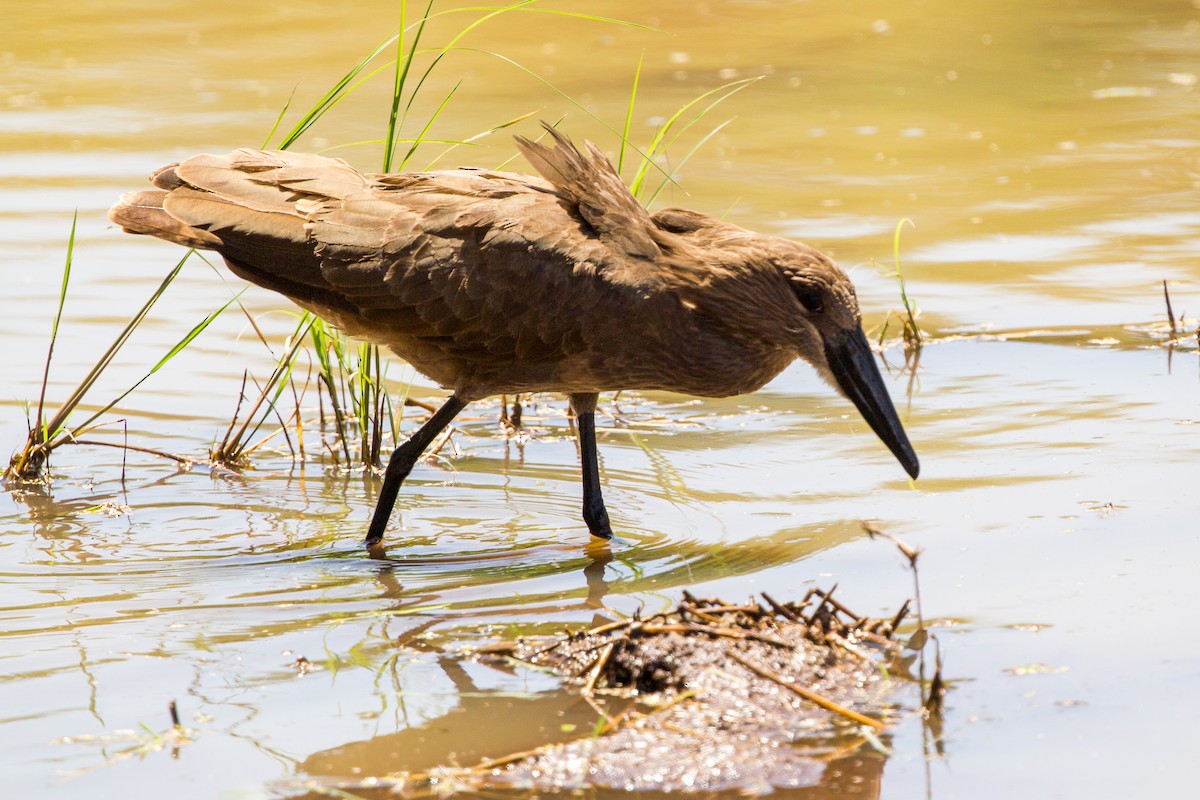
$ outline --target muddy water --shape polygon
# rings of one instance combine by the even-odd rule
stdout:
[[[642,141],[683,102],[733,79],[766,76],[718,108],[670,152],[675,162],[708,130],[732,119],[697,152],[661,199],[822,246],[854,271],[870,326],[898,305],[896,286],[873,265],[890,263],[896,222],[911,218],[901,243],[905,272],[929,336],[915,379],[896,371],[891,380],[924,468],[915,487],[844,403],[799,365],[754,396],[709,403],[658,394],[606,402],[601,441],[605,489],[620,537],[609,546],[590,544],[578,517],[577,454],[559,398],[537,398],[525,441],[500,437],[495,405],[479,404],[456,427],[457,456],[420,468],[403,493],[386,561],[367,559],[357,546],[373,504],[373,482],[267,446],[240,476],[103,447],[69,448],[56,457],[51,487],[0,492],[0,762],[7,786],[23,796],[127,797],[153,790],[182,798],[271,796],[282,779],[382,774],[505,754],[595,723],[544,676],[461,663],[452,653],[491,634],[533,633],[591,621],[604,605],[623,613],[672,605],[682,588],[739,599],[762,590],[787,597],[830,584],[861,613],[889,612],[912,588],[891,546],[864,539],[858,520],[869,519],[920,548],[924,613],[939,622],[950,692],[943,756],[927,766],[915,716],[898,726],[887,756],[869,750],[832,766],[812,796],[955,797],[1180,795],[1197,699],[1195,479],[1198,373],[1195,340],[1168,352],[1160,281],[1172,281],[1176,312],[1200,308],[1200,215],[1196,201],[1200,10],[1188,2],[904,2],[823,4],[799,2],[545,4],[628,19],[655,31],[534,13],[495,18],[469,36],[430,81],[411,118],[423,121],[461,77],[464,81],[432,135],[453,140],[530,111],[615,151],[614,136],[581,109],[493,52],[533,70],[613,128],[621,125],[637,58],[645,59],[632,133]],[[25,4],[8,12],[0,45],[0,334],[7,345],[0,442],[14,449],[25,434],[25,401],[35,401],[72,213],[78,208],[80,241],[48,395],[62,398],[181,253],[108,229],[103,210],[156,166],[192,152],[261,144],[292,92],[288,125],[397,24],[393,4],[269,4]],[[199,456],[228,423],[246,368],[264,375],[272,359],[241,317],[230,313],[123,403],[99,438]],[[122,391],[241,284],[193,261],[97,388],[98,400]],[[298,143],[374,168],[386,114],[387,71],[347,99]],[[278,347],[295,322],[284,303],[252,289],[244,299]],[[438,163],[495,166],[514,152],[504,133]],[[194,740],[175,751],[146,732],[166,730],[173,698]],[[427,41],[443,43],[480,12],[440,17]],[[444,149],[429,145],[410,164],[424,168]],[[398,392],[414,378],[398,363],[390,373]],[[437,389],[415,378],[412,393],[436,401]]]

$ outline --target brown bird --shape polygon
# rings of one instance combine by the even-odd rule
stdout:
[[[517,146],[543,178],[484,170],[364,175],[341,160],[308,154],[241,149],[224,156],[198,155],[153,173],[154,189],[127,194],[110,211],[110,219],[130,233],[147,234],[192,248],[219,252],[235,275],[282,294],[355,336],[385,345],[452,393],[443,406],[392,454],[365,544],[379,546],[403,481],[432,441],[468,403],[496,394],[566,392],[577,419],[582,458],[583,516],[593,536],[612,537],[600,486],[593,418],[599,392],[661,390],[713,398],[756,391],[799,357],[846,396],[914,479],[920,469],[861,327],[855,291],[847,275],[823,254],[805,244],[749,231],[695,212],[672,207],[652,215],[634,198],[604,155],[589,141],[583,151],[549,126],[550,145],[516,137]]]

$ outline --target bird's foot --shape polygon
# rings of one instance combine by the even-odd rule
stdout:
[[[373,523],[365,539],[363,541],[363,546],[371,551],[382,550],[383,548],[382,542],[383,538],[383,526],[379,526],[378,531]]]
[[[600,538],[609,539],[614,537],[606,508],[601,502],[593,506],[585,506],[582,515],[592,535]]]

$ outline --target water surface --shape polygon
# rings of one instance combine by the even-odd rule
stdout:
[[[860,613],[892,613],[912,584],[892,546],[862,536],[864,518],[919,547],[924,614],[937,622],[950,682],[943,755],[926,768],[920,722],[910,712],[888,743],[892,753],[830,768],[821,796],[940,797],[1120,797],[1184,794],[1200,651],[1193,632],[1200,539],[1195,535],[1198,367],[1194,338],[1166,350],[1161,280],[1171,281],[1176,313],[1200,308],[1197,117],[1200,10],[1184,2],[849,2],[626,3],[603,4],[545,4],[627,19],[656,31],[539,14],[500,16],[474,32],[431,79],[412,119],[423,121],[461,77],[462,85],[433,133],[444,139],[469,136],[522,113],[552,120],[616,153],[616,138],[598,121],[494,52],[533,70],[615,129],[621,127],[637,60],[646,54],[632,132],[642,142],[685,101],[735,79],[765,76],[714,110],[670,153],[675,164],[702,135],[726,120],[660,199],[822,247],[852,271],[870,328],[898,307],[891,236],[903,218],[902,264],[930,341],[914,377],[896,368],[888,378],[923,466],[914,486],[846,403],[799,365],[753,396],[710,402],[653,393],[603,402],[600,437],[605,491],[619,536],[609,547],[590,542],[578,517],[578,463],[561,398],[538,397],[521,442],[500,435],[497,403],[474,405],[455,427],[458,456],[420,467],[404,490],[383,562],[358,549],[374,500],[374,481],[268,446],[243,475],[102,447],[65,448],[54,459],[52,485],[0,492],[0,764],[13,791],[31,796],[118,797],[164,790],[180,798],[270,796],[283,778],[380,773],[497,756],[561,734],[562,721],[591,724],[546,676],[463,663],[454,653],[491,635],[550,632],[606,614],[672,606],[682,589],[739,600],[759,591],[797,598],[811,585],[832,586]],[[261,145],[292,92],[291,121],[397,25],[395,5],[172,3],[158,7],[108,0],[85,4],[29,3],[11,15],[0,51],[0,334],[7,345],[0,442],[15,449],[25,437],[25,402],[36,400],[72,214],[80,214],[74,273],[48,393],[62,398],[182,253],[111,230],[104,210],[157,166],[192,153]],[[229,422],[245,370],[265,375],[272,357],[232,312],[124,402],[100,437],[200,457]],[[97,402],[124,389],[242,284],[193,260],[97,387]],[[385,69],[298,142],[377,170],[385,121],[390,79]],[[242,298],[277,344],[294,328],[294,309],[254,288]],[[449,154],[438,165],[497,166],[515,152],[505,132]],[[172,698],[195,737],[177,753],[154,750],[140,725],[163,732]],[[437,402],[438,390],[395,363],[392,388]],[[432,25],[428,42],[444,42],[479,12],[463,12]],[[410,164],[424,169],[444,148],[429,145]]]

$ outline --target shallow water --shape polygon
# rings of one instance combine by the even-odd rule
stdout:
[[[1194,339],[1167,351],[1161,281],[1170,280],[1176,313],[1200,307],[1197,109],[1200,9],[1183,2],[840,3],[623,3],[546,5],[634,20],[658,31],[538,14],[498,16],[464,43],[520,62],[619,128],[638,56],[646,52],[633,134],[641,142],[684,101],[733,79],[766,75],[715,110],[696,130],[733,120],[696,152],[658,205],[677,203],[822,247],[853,271],[869,327],[899,305],[895,284],[871,263],[891,265],[893,228],[903,217],[902,266],[930,337],[914,380],[894,370],[890,382],[923,465],[914,486],[849,407],[799,365],[753,396],[710,402],[656,394],[604,401],[600,435],[604,488],[619,536],[610,546],[591,544],[578,517],[578,459],[560,398],[537,397],[526,442],[500,436],[495,403],[474,406],[456,427],[457,457],[419,468],[402,494],[385,562],[358,549],[374,501],[374,482],[268,448],[242,476],[98,446],[62,449],[50,488],[0,492],[0,766],[15,794],[90,797],[139,796],[148,786],[180,798],[272,796],[280,779],[374,774],[496,757],[595,722],[538,673],[506,673],[453,658],[459,648],[486,638],[590,623],[604,605],[624,613],[673,605],[682,589],[739,600],[760,590],[793,599],[811,585],[832,586],[859,613],[892,613],[912,584],[893,547],[862,536],[863,518],[919,547],[922,600],[937,629],[950,681],[943,756],[926,766],[920,721],[910,712],[888,743],[892,753],[830,768],[819,796],[972,798],[1183,795],[1197,692],[1195,483],[1199,370]],[[75,267],[47,395],[63,397],[180,256],[178,248],[121,235],[106,225],[105,209],[158,165],[195,152],[261,144],[293,89],[293,109],[306,108],[396,24],[392,3],[359,3],[350,17],[325,4],[172,3],[148,16],[143,3],[22,5],[0,44],[0,328],[8,360],[0,403],[0,442],[15,449],[25,437],[25,403],[36,399],[73,211],[80,212]],[[100,438],[199,456],[228,423],[246,368],[265,375],[272,358],[232,311],[126,400]],[[528,111],[614,152],[616,137],[542,83],[490,54],[455,52],[412,117],[423,121],[460,76],[465,79],[434,135],[464,137]],[[242,284],[192,260],[98,386],[98,401],[123,390]],[[387,115],[386,70],[345,101],[296,146],[318,150],[379,137]],[[286,303],[253,289],[243,299],[278,343],[295,325]],[[439,163],[495,166],[514,153],[504,132]],[[156,751],[140,725],[166,731],[173,698],[195,742]],[[362,168],[378,168],[378,144],[335,149]],[[428,40],[443,42],[472,15],[441,19]],[[413,377],[397,363],[390,374],[399,393]],[[416,378],[413,394],[436,401],[437,389]],[[441,149],[431,146],[411,164],[423,168]],[[671,150],[680,159],[701,134]]]

